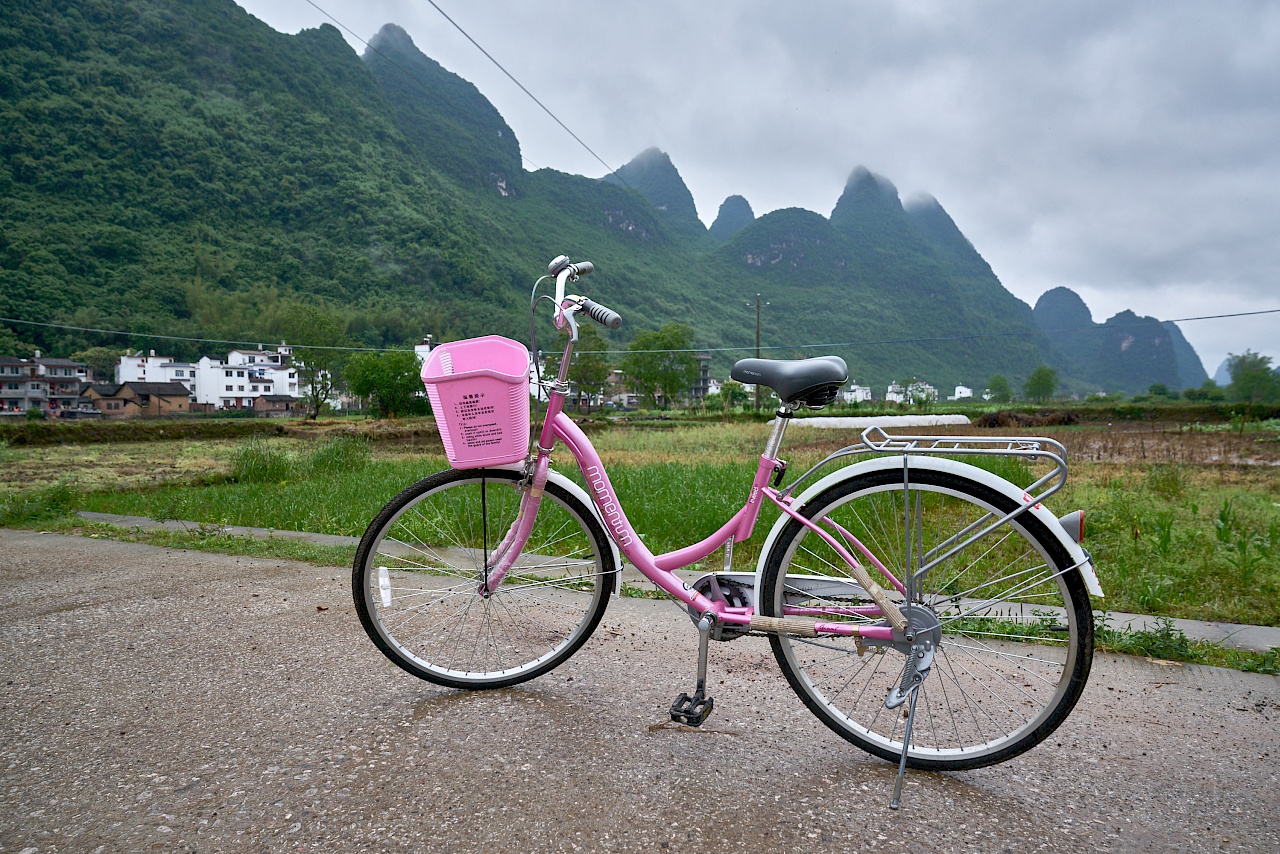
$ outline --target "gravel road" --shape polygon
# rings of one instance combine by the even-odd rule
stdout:
[[[349,851],[660,851],[719,849],[734,851],[1129,851],[1280,850],[1280,679],[1197,666],[1173,666],[1099,655],[1084,699],[1058,733],[1028,754],[997,767],[952,774],[909,773],[902,811],[887,809],[895,767],[865,755],[822,727],[788,690],[763,639],[714,645],[710,669],[717,710],[700,733],[658,728],[673,695],[692,686],[697,635],[689,620],[668,603],[616,599],[588,646],[559,670],[519,688],[471,694],[433,687],[393,668],[363,635],[350,601],[348,570],[3,529],[0,551],[0,852],[320,850]]]

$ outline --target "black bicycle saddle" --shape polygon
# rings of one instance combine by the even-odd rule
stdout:
[[[736,362],[731,371],[731,378],[739,382],[762,385],[774,391],[786,405],[802,405],[817,409],[834,401],[840,389],[848,379],[848,369],[843,359],[835,356],[824,356],[800,360],[772,360],[749,358]]]

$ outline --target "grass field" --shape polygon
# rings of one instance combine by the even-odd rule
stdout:
[[[1043,430],[1069,447],[1071,480],[1048,504],[1058,515],[1078,508],[1086,511],[1086,545],[1094,557],[1110,609],[1176,617],[1280,626],[1280,432],[1275,422],[1246,430],[1137,426],[1121,429],[1095,425]],[[219,525],[230,524],[359,536],[379,508],[406,485],[446,466],[438,446],[413,429],[407,439],[370,442],[344,429],[326,438],[292,437],[0,448],[0,525],[76,528],[75,510],[90,510]],[[764,424],[600,428],[591,434],[632,522],[655,554],[677,548],[711,534],[740,507],[769,428]],[[856,440],[856,433],[796,426],[789,434],[786,451],[792,478],[833,450]],[[774,515],[766,509],[753,540],[735,550],[735,565],[751,567]],[[1035,474],[1025,466],[1002,463],[1000,474],[1025,485]],[[555,464],[574,477],[572,460],[561,451]],[[319,552],[310,559],[331,559],[336,555]]]

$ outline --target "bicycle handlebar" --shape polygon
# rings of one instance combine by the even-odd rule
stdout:
[[[588,299],[582,299],[582,308],[590,317],[610,329],[618,329],[623,321],[618,313],[607,307]]]
[[[548,264],[548,275],[558,276],[567,269],[570,278],[589,274],[594,271],[594,265],[588,261],[573,263],[566,255],[559,255]]]
[[[555,324],[557,328],[563,328],[565,311],[567,307],[565,303],[565,284],[594,271],[594,266],[590,261],[571,262],[567,255],[559,255],[548,266],[548,274],[556,277],[555,308]],[[594,320],[611,329],[618,329],[623,319],[618,313],[604,306],[585,298],[573,297],[580,307]]]

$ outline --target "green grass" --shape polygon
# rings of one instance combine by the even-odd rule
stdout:
[[[1057,514],[1081,507],[1086,511],[1086,540],[1107,597],[1098,604],[1115,611],[1280,626],[1280,473],[1268,467],[1177,464],[1098,463],[1077,465],[1066,487],[1047,502]],[[84,490],[68,481],[0,494],[0,525],[43,528],[80,510],[353,536],[360,536],[377,511],[405,486],[447,466],[437,453],[415,454],[390,442],[373,447],[359,438],[342,437],[321,443],[281,437],[246,440],[218,451],[196,477],[169,484]],[[742,506],[768,426],[761,423],[601,430],[593,436],[631,521],[655,554],[683,547],[713,533]],[[796,429],[790,478],[821,457],[839,437]],[[735,548],[735,567],[752,567],[777,510],[766,505],[753,539]],[[979,461],[1002,476],[1024,486],[1042,470],[1021,460],[992,457]],[[582,482],[570,457],[559,451],[556,468]],[[35,451],[10,446],[0,450],[16,462]]]
[[[1231,470],[1215,475],[1198,467],[1166,464],[1129,467],[1122,476],[1077,480],[1051,501],[1056,509],[1086,509],[1086,547],[1090,550],[1106,594],[1105,607],[1119,611],[1250,624],[1280,625],[1280,486],[1274,476],[1264,479],[1262,488],[1244,488],[1230,481]]]
[[[1266,652],[1228,648],[1217,642],[1189,638],[1168,619],[1159,619],[1155,629],[1133,630],[1112,629],[1105,613],[1096,627],[1096,648],[1100,651],[1140,656],[1157,660],[1202,664],[1273,675],[1280,674],[1280,647],[1274,647]]]
[[[320,566],[351,567],[357,548],[320,545],[292,539],[247,537],[222,533],[215,526],[189,531],[146,530],[94,524],[88,525],[81,520],[64,519],[52,526],[51,530],[69,533],[74,531],[91,538],[141,543],[159,547],[297,561]]]

